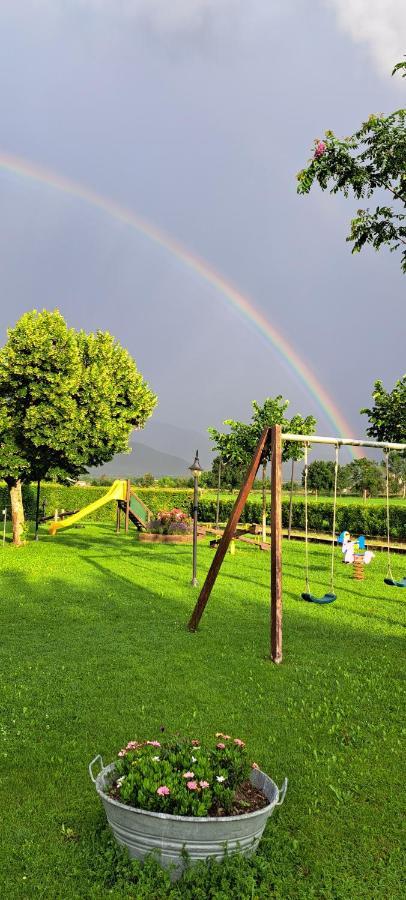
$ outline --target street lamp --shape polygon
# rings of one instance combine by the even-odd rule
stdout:
[[[189,468],[192,474],[194,482],[193,513],[193,563],[192,586],[197,587],[197,524],[198,502],[198,480],[203,470],[200,464],[198,456],[198,450],[196,450],[195,458],[192,464]]]

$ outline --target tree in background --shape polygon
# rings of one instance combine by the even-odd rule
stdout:
[[[334,487],[335,464],[331,461],[315,460],[308,465],[308,489],[320,493],[330,494]],[[302,483],[304,486],[305,480],[305,472],[303,469],[302,478]]]
[[[42,479],[54,469],[75,478],[89,466],[96,466],[113,458],[114,454],[128,451],[128,439],[132,429],[142,427],[152,412],[156,402],[156,397],[141,376],[128,352],[106,331],[88,335],[68,328],[60,312],[33,311],[23,315],[14,328],[9,330],[7,343],[0,351],[0,477],[4,478],[9,488],[12,513],[14,543],[20,544],[24,528],[24,515],[21,491],[21,483]]]
[[[392,251],[402,248],[401,259],[402,270],[406,273],[406,109],[398,109],[388,116],[372,114],[361,126],[359,130],[349,137],[339,140],[331,130],[326,132],[324,140],[316,139],[314,153],[309,165],[298,174],[298,194],[308,194],[316,181],[323,190],[329,189],[332,194],[341,192],[347,197],[351,189],[357,199],[369,198],[376,192],[386,192],[390,199],[390,205],[377,205],[375,209],[360,209],[352,220],[348,241],[353,243],[352,253],[358,252],[369,243],[376,251],[385,245]],[[405,62],[395,65],[392,75],[399,70],[406,73]]]
[[[400,452],[393,451],[389,453],[388,464],[392,491],[395,495],[401,493],[404,499],[406,496],[406,455]],[[385,467],[385,461],[381,464]]]
[[[363,408],[360,412],[367,415],[369,420],[368,435],[376,440],[397,443],[406,443],[406,374],[395,383],[392,392],[387,392],[379,379],[375,382],[372,394],[374,405],[370,408]]]
[[[384,488],[384,474],[381,466],[372,460],[365,458],[354,460],[348,464],[348,468],[350,475],[352,492],[372,496],[376,496],[383,492]]]
[[[300,416],[296,416],[290,421],[284,416],[289,403],[279,395],[274,398],[266,398],[262,406],[254,400],[252,404],[253,412],[250,424],[225,419],[224,424],[228,426],[230,432],[222,433],[210,426],[208,430],[215,449],[219,454],[223,463],[239,466],[245,471],[250,463],[264,428],[280,423],[283,431],[288,431],[308,434],[314,431],[316,420],[311,416],[304,419]],[[266,467],[269,460],[271,450],[269,446],[264,454],[262,460],[262,524],[263,540],[266,541]],[[296,454],[302,445],[291,444],[283,444],[283,460],[289,459],[292,452]]]

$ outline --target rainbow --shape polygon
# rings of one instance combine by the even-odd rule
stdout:
[[[352,430],[339,408],[304,360],[300,357],[295,349],[267,318],[254,305],[252,301],[245,296],[208,263],[190,250],[136,213],[112,200],[101,195],[84,185],[25,159],[0,151],[0,169],[11,174],[43,184],[62,193],[75,197],[120,222],[131,227],[157,245],[170,253],[217,291],[233,310],[237,310],[250,325],[275,348],[291,370],[307,388],[308,393],[312,396],[332,427],[334,435],[345,437],[352,437]],[[356,448],[355,453],[361,452]]]

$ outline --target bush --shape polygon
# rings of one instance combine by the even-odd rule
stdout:
[[[381,505],[356,504],[337,501],[336,528],[337,534],[346,529],[354,534],[383,537],[386,533],[386,509],[384,501]],[[41,485],[40,504],[46,499],[46,516],[52,516],[56,508],[70,511],[82,508],[105,494],[107,488],[90,486],[82,487],[45,483]],[[156,518],[160,510],[176,507],[188,516],[193,515],[193,490],[160,487],[148,488],[137,487],[137,493]],[[328,533],[332,530],[333,504],[331,499],[310,499],[308,506],[309,530]],[[392,540],[406,540],[406,505],[392,500],[390,506],[391,534]],[[198,517],[200,522],[216,522],[216,497],[203,494],[199,496]],[[240,519],[243,524],[261,523],[262,519],[262,502],[253,495],[253,499],[248,499]],[[35,519],[36,485],[23,485],[23,499],[26,519]],[[304,530],[304,499],[294,499],[292,509],[292,530]],[[109,503],[92,513],[91,521],[111,523],[115,520],[115,503]],[[220,499],[219,517],[222,522],[227,521],[235,503],[235,497],[222,495]],[[7,503],[9,517],[10,511],[7,485],[0,485],[0,502],[2,510]],[[285,529],[288,525],[289,500],[283,500],[282,505],[282,524]]]

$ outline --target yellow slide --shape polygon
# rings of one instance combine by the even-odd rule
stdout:
[[[102,497],[89,504],[82,509],[70,516],[59,521],[53,521],[48,531],[51,535],[55,535],[57,530],[71,526],[80,520],[105,504],[112,501],[126,500],[126,480],[116,480]]]

